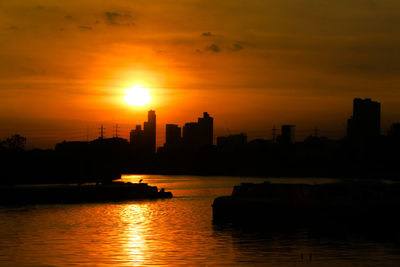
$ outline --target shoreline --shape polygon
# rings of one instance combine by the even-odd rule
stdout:
[[[139,183],[111,182],[113,183],[81,184],[40,184],[18,185],[4,185],[0,186],[0,205],[39,204],[59,204],[82,203],[90,203],[114,201],[120,201],[144,199],[158,199],[173,198],[172,192],[166,192],[162,187],[159,191],[157,186],[150,186],[146,183]]]

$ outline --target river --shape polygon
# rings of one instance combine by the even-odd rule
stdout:
[[[212,212],[211,205],[215,196],[230,195],[233,185],[243,182],[260,182],[266,180],[273,182],[305,183],[330,182],[335,180],[301,179],[268,179],[224,177],[169,176],[147,175],[125,175],[122,180],[137,182],[141,179],[145,182],[173,192],[174,198],[161,200],[147,200],[110,203],[60,205],[36,205],[0,207],[0,266],[128,266],[159,265],[249,265],[272,266],[395,266],[400,264],[400,245],[398,241],[382,236],[371,236],[363,234],[344,233],[324,234],[316,233],[308,229],[267,229],[263,231],[228,226],[212,225]]]

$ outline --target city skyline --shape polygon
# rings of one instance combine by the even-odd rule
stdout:
[[[160,126],[167,123],[182,124],[206,110],[216,118],[215,129],[218,134],[237,133],[247,129],[250,138],[269,137],[274,124],[295,124],[298,135],[304,137],[317,126],[328,137],[337,138],[345,133],[347,124],[342,122],[352,109],[349,100],[356,97],[371,98],[382,103],[382,127],[384,131],[400,117],[399,66],[397,14],[400,4],[393,0],[369,3],[359,2],[327,1],[322,4],[302,0],[295,3],[266,1],[221,1],[217,3],[197,1],[179,3],[160,1],[131,1],[120,0],[99,3],[89,0],[72,3],[68,1],[31,0],[19,1],[3,0],[0,4],[1,39],[0,48],[0,139],[16,132],[28,137],[28,145],[45,147],[62,139],[85,138],[89,126],[89,135],[93,137],[97,135],[99,125],[105,124],[107,136],[112,136],[112,123],[118,123],[124,136],[128,136],[133,123],[144,121],[148,109],[158,110]],[[148,89],[152,101],[133,101],[131,94],[127,102],[126,90],[141,87]],[[136,103],[147,104],[143,107],[131,106]]]
[[[361,266],[366,265],[391,266],[400,263],[400,233],[397,212],[400,204],[400,0],[184,0],[0,0],[0,264],[6,266],[144,266],[148,265],[231,266]]]
[[[225,142],[229,141],[230,137],[240,142],[243,140],[249,141],[257,139],[267,140],[284,144],[287,143],[301,142],[310,136],[317,136],[330,137],[321,133],[319,128],[311,129],[307,135],[299,137],[297,134],[297,125],[293,124],[287,124],[275,125],[271,128],[270,139],[267,135],[259,138],[249,138],[248,134],[245,129],[239,132],[227,132],[220,134],[214,132],[214,118],[210,116],[208,112],[203,112],[203,117],[199,117],[197,122],[184,122],[181,126],[178,124],[167,123],[162,126],[156,123],[156,111],[150,109],[147,113],[147,121],[143,122],[143,128],[141,123],[129,129],[129,134],[127,138],[120,131],[120,127],[117,122],[113,127],[112,136],[105,135],[105,129],[102,123],[100,126],[98,136],[90,138],[88,134],[85,139],[65,139],[62,141],[90,141],[105,138],[122,138],[130,142],[136,149],[152,153],[157,152],[159,148],[168,149],[179,147],[193,148],[208,145],[218,144],[218,141]],[[393,121],[388,128],[382,130],[381,123],[381,103],[374,101],[369,98],[353,98],[352,112],[347,121],[345,134],[337,138],[331,138],[332,140],[336,140],[347,137],[350,140],[364,143],[372,138],[376,138],[382,135],[398,134],[399,121]],[[157,133],[156,128],[161,134]],[[160,131],[160,128],[165,130]]]
[[[293,126],[295,134],[293,136],[296,141],[302,141],[309,136],[315,135],[316,130],[321,135],[336,140],[349,135],[349,118],[346,123],[344,119],[339,134],[331,136],[329,132],[316,126],[312,128],[309,127],[305,129],[302,125],[290,124],[273,124],[270,129],[266,129],[255,134],[254,132],[243,129],[236,129],[232,131],[228,129],[223,130],[219,129],[213,131],[213,144],[216,144],[218,137],[240,134],[245,133],[248,140],[260,139],[273,140],[284,131],[283,128]],[[77,137],[67,139],[60,137],[53,143],[48,143],[44,146],[32,144],[29,145],[29,137],[28,140],[28,148],[54,148],[55,144],[65,140],[70,141],[90,141],[101,137],[101,127],[103,127],[104,138],[122,137],[127,140],[132,140],[132,134],[135,129],[144,132],[144,127],[136,123],[133,123],[122,125],[118,123],[111,123],[113,124],[92,124],[91,128],[86,127],[82,129],[81,134]],[[169,123],[155,123],[155,119],[154,117],[155,128],[157,129],[155,132],[156,139],[155,150],[160,147],[164,146],[166,142],[166,125],[177,126],[179,127],[181,132],[181,136],[183,136],[183,130],[185,125],[191,123],[185,122],[175,124]],[[380,122],[379,123],[379,133],[385,136],[394,123],[398,123],[400,121],[392,121],[382,127]],[[355,98],[352,104],[350,104],[353,110],[350,117],[351,119],[354,115],[355,111],[355,101],[371,101],[370,98],[363,99],[359,98]],[[380,121],[382,115],[380,111],[380,103],[375,101],[371,102],[379,104],[379,121]],[[153,109],[146,113],[149,121],[149,112],[153,112]],[[16,133],[10,131],[10,135]],[[6,135],[2,138],[5,139]]]
[[[347,125],[347,133],[339,139],[331,139],[325,136],[317,128],[303,140],[297,136],[297,125],[291,124],[274,125],[271,138],[262,138],[254,139],[248,138],[246,130],[239,134],[231,133],[222,135],[214,134],[214,116],[206,111],[195,120],[186,121],[182,126],[169,123],[165,125],[165,144],[156,146],[156,127],[157,116],[155,110],[148,110],[147,120],[131,129],[130,140],[122,138],[119,134],[119,125],[115,125],[115,135],[111,138],[104,136],[104,125],[100,126],[100,136],[91,140],[64,140],[56,144],[54,149],[26,149],[26,137],[16,134],[11,136],[0,143],[1,152],[6,162],[13,160],[12,154],[28,157],[23,159],[36,170],[36,165],[43,166],[47,161],[39,161],[44,158],[54,163],[45,176],[39,174],[38,179],[44,181],[58,168],[64,169],[69,166],[68,171],[59,173],[58,179],[73,181],[68,178],[75,171],[80,179],[87,176],[91,179],[102,177],[106,179],[125,173],[228,175],[308,176],[335,177],[389,177],[397,174],[397,153],[400,139],[400,122],[393,122],[388,132],[380,134],[381,103],[369,98],[355,98],[352,102],[353,109],[345,121]],[[9,166],[8,174],[11,178],[13,168]],[[28,168],[22,172],[31,170]]]

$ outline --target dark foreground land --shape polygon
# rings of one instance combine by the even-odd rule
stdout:
[[[345,181],[336,183],[312,185],[300,184],[272,184],[268,182],[260,184],[244,183],[234,187],[232,195],[215,198],[213,205],[213,220],[215,224],[229,222],[246,225],[294,225],[305,226],[338,225],[366,225],[370,227],[375,225],[386,226],[394,226],[399,224],[398,213],[400,209],[400,183],[394,183],[375,181]]]
[[[23,146],[10,146],[0,145],[0,184],[63,184],[97,182],[109,182],[124,173],[187,175],[275,177],[320,177],[343,178],[400,179],[400,158],[398,152],[400,148],[400,137],[394,136],[380,136],[367,142],[359,142],[349,139],[333,140],[323,137],[315,137],[311,136],[303,142],[289,143],[279,143],[260,139],[233,146],[225,145],[209,145],[195,148],[179,147],[166,147],[155,153],[150,153],[139,149],[124,139],[120,138],[98,139],[88,142],[63,142],[56,145],[55,149],[43,150],[39,149],[25,150]],[[15,135],[12,140],[23,138]]]
[[[150,186],[145,183],[132,183],[114,182],[112,183],[97,184],[69,185],[6,185],[0,187],[0,204],[4,205],[23,204],[46,204],[55,203],[59,204],[74,203],[104,202],[111,201],[121,201],[139,199],[147,199],[172,198],[172,192],[165,192],[163,188],[159,191],[156,186]]]

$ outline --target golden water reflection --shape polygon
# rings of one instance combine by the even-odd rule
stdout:
[[[300,255],[312,253],[314,266],[339,265],[347,266],[356,265],[361,266],[373,262],[377,265],[389,265],[394,262],[400,262],[400,248],[387,242],[325,236],[313,236],[308,232],[275,231],[271,229],[265,233],[219,228],[212,225],[212,212],[211,205],[215,196],[230,194],[233,185],[240,183],[243,179],[231,178],[172,176],[129,176],[136,182],[141,179],[148,183],[173,192],[175,198],[162,200],[150,200],[74,205],[47,205],[12,207],[0,207],[0,266],[132,266],[155,265],[226,265],[231,266],[242,265],[279,266],[308,265],[301,261]],[[251,182],[256,180],[246,179]]]
[[[121,211],[120,215],[124,226],[124,230],[121,239],[126,241],[122,243],[124,252],[128,257],[130,262],[134,266],[139,266],[144,264],[145,254],[149,253],[148,247],[147,249],[146,244],[144,233],[144,225],[147,219],[144,214],[145,214],[148,208],[146,205],[126,205]]]

